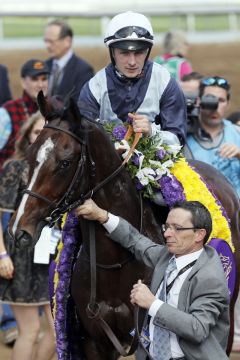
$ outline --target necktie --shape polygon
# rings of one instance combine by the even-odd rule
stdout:
[[[61,69],[57,63],[54,63],[53,66],[51,80],[49,83],[49,94],[51,95],[55,95],[57,92],[57,87],[59,83],[60,73],[61,75]]]
[[[153,354],[154,360],[168,360],[171,358],[170,341],[170,334],[168,330],[164,329],[159,326],[155,326],[154,328],[153,339]],[[159,299],[165,302],[167,301],[167,297],[166,288],[168,284],[168,280],[172,272],[177,269],[176,265],[176,261],[175,258],[172,258],[169,263],[167,269],[166,269],[163,281],[161,290],[159,295]]]

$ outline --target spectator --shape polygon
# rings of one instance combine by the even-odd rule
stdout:
[[[17,323],[19,335],[14,345],[13,349],[12,360],[31,360],[33,355],[33,348],[38,336],[40,327],[39,310],[39,306],[42,306],[47,319],[47,326],[44,335],[38,343],[35,360],[50,360],[55,352],[55,342],[53,321],[50,308],[48,284],[48,264],[38,263],[34,254],[34,248],[22,249],[17,248],[11,249],[7,234],[3,237],[3,233],[0,225],[0,297],[4,304],[11,304]],[[0,205],[1,211],[6,210],[12,213],[17,207],[21,198],[23,188],[27,185],[28,171],[28,165],[26,159],[26,155],[29,144],[35,141],[45,122],[39,111],[28,119],[21,129],[21,135],[16,144],[16,150],[13,157],[6,163],[0,177]]]
[[[47,50],[52,57],[46,61],[51,71],[49,82],[49,95],[60,95],[63,99],[71,92],[73,92],[73,97],[77,100],[81,89],[85,82],[87,82],[94,74],[93,68],[84,60],[78,57],[74,54],[72,49],[73,35],[73,31],[69,25],[62,20],[53,20],[46,26],[44,39]]]
[[[158,245],[140,233],[126,221],[98,207],[90,198],[76,210],[76,214],[90,220],[98,220],[109,233],[109,237],[126,248],[135,255],[137,259],[154,270],[150,289],[140,280],[133,287],[130,298],[133,305],[137,305],[147,310],[150,320],[146,316],[144,324],[145,345],[154,359],[162,360],[171,359],[202,359],[206,360],[221,359],[228,359],[226,352],[229,330],[229,294],[227,282],[219,256],[215,249],[205,244],[212,231],[212,220],[209,211],[198,201],[186,201],[177,203],[172,207],[162,228],[166,242],[166,246]],[[147,355],[140,345],[135,358],[143,360],[147,359]]]
[[[10,117],[11,125],[11,133],[7,141],[3,147],[0,152],[0,170],[2,167],[4,162],[8,159],[13,155],[16,138],[21,125],[25,122],[27,118],[38,110],[38,106],[36,101],[38,92],[43,89],[44,94],[47,95],[48,85],[48,80],[49,70],[47,65],[43,61],[35,59],[31,59],[24,63],[21,69],[21,83],[23,90],[23,96],[15,100],[11,100],[3,104],[3,108],[7,111]]]
[[[12,99],[12,96],[9,84],[8,73],[7,67],[1,64],[0,65],[0,106],[7,101]]]
[[[133,128],[135,132],[141,132],[145,135],[150,136],[160,131],[165,141],[169,143],[185,143],[186,117],[186,112],[184,96],[175,79],[170,78],[169,72],[164,68],[159,65],[148,60],[154,40],[153,30],[149,21],[144,15],[133,12],[126,12],[116,15],[109,23],[106,32],[104,42],[108,47],[111,60],[111,64],[99,71],[89,82],[85,84],[80,94],[78,104],[81,112],[86,118],[94,120],[95,119],[124,122],[129,121],[133,121]],[[158,121],[158,126],[154,121]]]
[[[214,97],[218,100],[218,105],[215,110],[211,110],[200,107],[199,122],[200,126],[194,134],[189,134],[187,137],[187,146],[185,150],[185,156],[206,162],[218,169],[229,181],[233,185],[239,196],[240,192],[240,136],[240,128],[224,118],[229,104],[230,96],[230,84],[226,79],[216,76],[201,79],[199,94],[200,98],[203,96]]]
[[[204,76],[201,74],[197,72],[192,72],[183,76],[181,82],[180,80],[180,85],[185,95],[185,96],[198,97],[199,95],[199,89],[201,78],[202,80]]]
[[[174,30],[166,33],[163,42],[163,55],[158,55],[160,56],[155,57],[154,61],[162,65],[167,68],[170,73],[172,77],[179,81],[181,80],[183,76],[192,72],[192,68],[190,62],[186,58],[189,48],[189,44],[187,41],[185,33],[179,30]]]

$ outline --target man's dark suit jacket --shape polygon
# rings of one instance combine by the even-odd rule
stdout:
[[[77,102],[79,95],[80,91],[83,85],[94,75],[94,71],[90,64],[89,64],[84,60],[80,58],[73,54],[72,56],[65,66],[64,71],[63,77],[58,87],[57,91],[54,92],[64,98],[74,89],[73,97]],[[53,62],[53,58],[46,60],[46,62],[49,67],[51,72]]]
[[[0,106],[7,101],[12,99],[12,96],[11,91],[9,85],[8,73],[7,69],[4,65],[0,64]]]

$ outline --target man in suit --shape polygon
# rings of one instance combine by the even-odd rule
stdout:
[[[136,304],[149,311],[144,324],[145,346],[154,360],[184,359],[190,360],[199,359],[209,360],[216,359],[228,359],[226,351],[229,329],[229,293],[226,278],[219,257],[214,249],[205,244],[212,231],[212,222],[210,213],[202,204],[196,201],[187,201],[176,203],[171,209],[167,217],[166,223],[162,227],[167,246],[158,245],[142,235],[124,219],[115,216],[100,208],[92,200],[88,200],[76,210],[76,214],[90,220],[98,220],[107,230],[111,239],[119,243],[135,255],[137,259],[143,262],[154,270],[150,289],[140,280],[134,285],[130,296],[132,304]],[[139,346],[136,354],[137,360],[144,360],[148,358],[144,346]]]
[[[0,64],[0,105],[1,105],[5,102],[12,99],[12,96],[9,84],[8,73],[6,66]]]
[[[82,87],[94,74],[93,67],[84,60],[78,57],[74,54],[72,49],[73,35],[73,31],[69,25],[62,20],[55,20],[48,23],[45,32],[44,39],[48,53],[50,54],[51,58],[46,61],[50,69],[51,73],[49,81],[49,95],[59,95],[63,98],[73,91],[73,97],[77,100]]]

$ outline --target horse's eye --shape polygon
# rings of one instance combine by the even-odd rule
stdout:
[[[70,161],[68,160],[63,160],[59,161],[59,167],[60,169],[64,169],[70,166]]]

